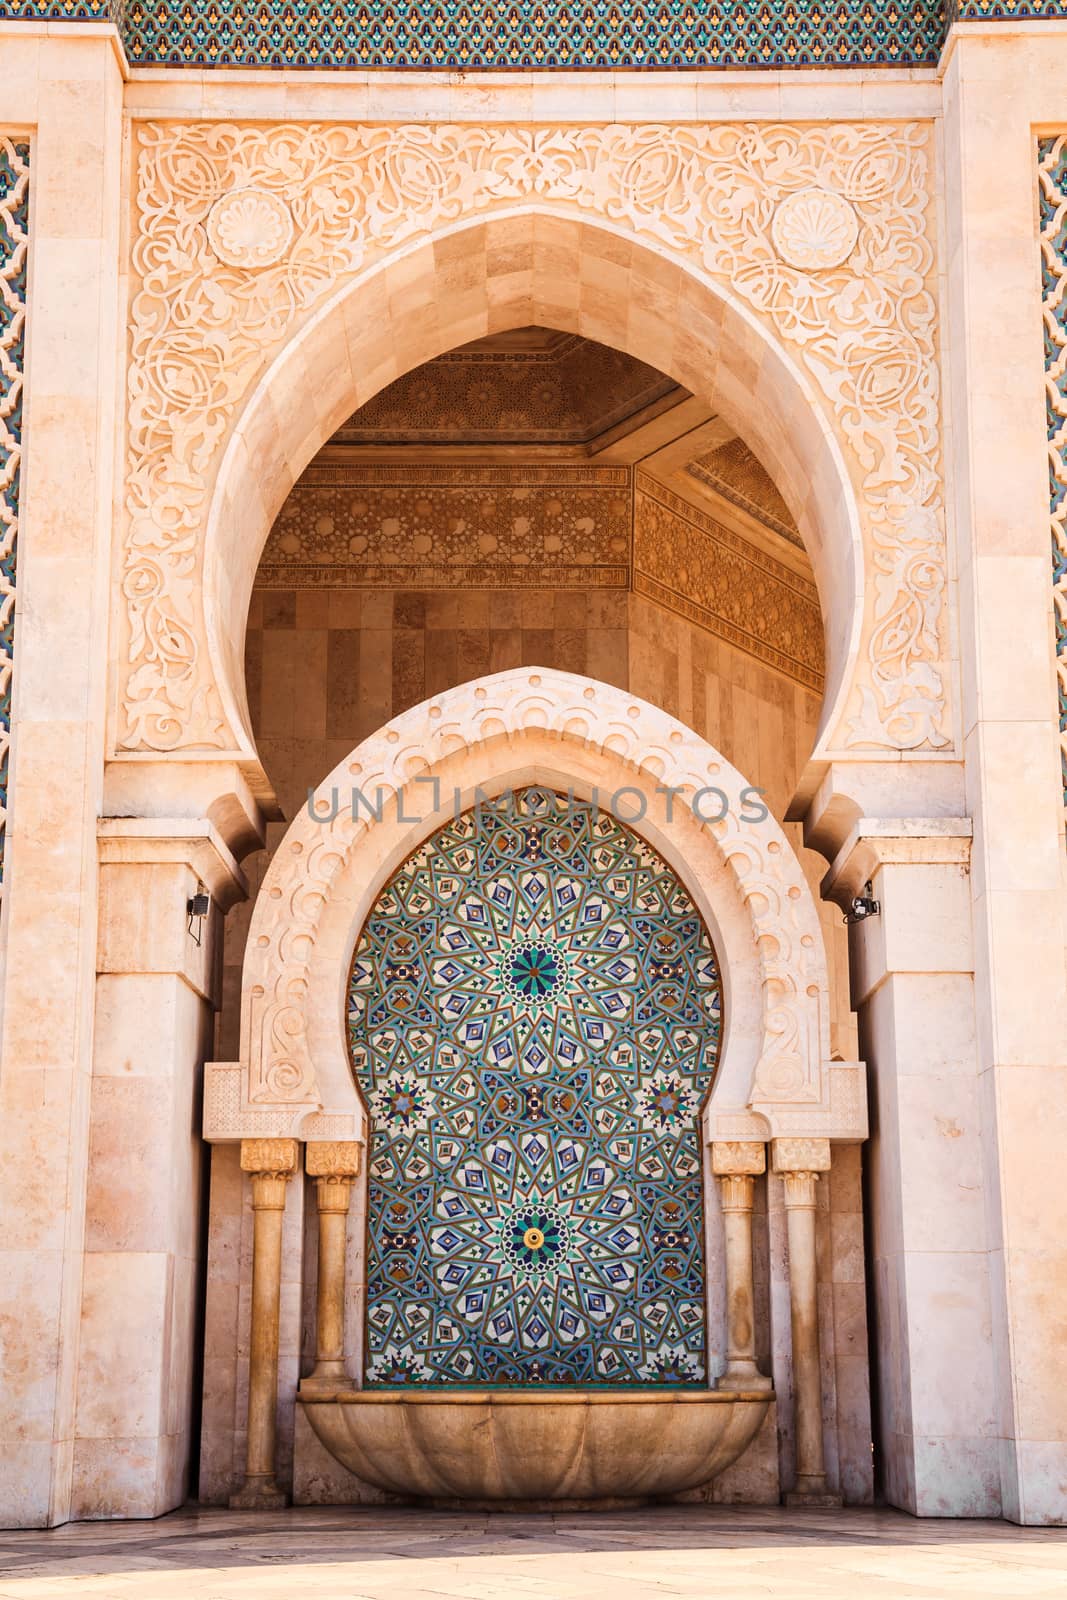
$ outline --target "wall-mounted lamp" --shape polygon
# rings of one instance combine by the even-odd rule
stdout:
[[[864,887],[864,893],[851,899],[848,912],[844,915],[844,921],[848,924],[853,924],[861,922],[872,916],[880,914],[880,902],[872,897],[872,885],[869,880]]]
[[[211,905],[210,895],[201,883],[196,893],[187,900],[188,931],[197,946],[201,946],[203,921],[207,916]]]

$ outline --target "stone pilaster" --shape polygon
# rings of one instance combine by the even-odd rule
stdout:
[[[281,1268],[282,1223],[288,1183],[298,1166],[299,1148],[294,1139],[254,1139],[241,1142],[241,1169],[251,1174],[254,1218],[252,1304],[248,1407],[246,1473],[243,1487],[230,1498],[230,1507],[238,1509],[279,1509],[287,1502],[275,1479],[275,1457]]]
[[[796,1451],[796,1478],[794,1490],[785,1497],[787,1505],[829,1507],[840,1505],[841,1497],[827,1491],[824,1448],[817,1294],[816,1240],[815,1228],[816,1186],[820,1174],[830,1170],[830,1145],[828,1139],[789,1138],[772,1141],[773,1170],[782,1178],[787,1221]]]
[[[302,1391],[324,1388],[353,1387],[344,1365],[344,1319],[347,1222],[352,1184],[360,1170],[360,1144],[351,1141],[309,1143],[306,1152],[306,1170],[315,1180],[318,1211],[318,1271],[316,1317],[316,1362],[313,1371],[301,1385]]]
[[[712,1145],[712,1170],[719,1182],[725,1252],[727,1348],[727,1366],[717,1385],[721,1389],[749,1391],[771,1388],[771,1379],[758,1371],[755,1355],[755,1320],[752,1253],[752,1216],[755,1178],[766,1170],[765,1146],[757,1142],[715,1141]]]

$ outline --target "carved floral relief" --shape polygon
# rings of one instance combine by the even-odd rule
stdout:
[[[932,135],[927,124],[735,125],[708,127],[315,126],[148,123],[139,128],[129,380],[129,457],[123,594],[126,608],[119,747],[131,751],[232,747],[206,654],[201,592],[204,530],[218,462],[255,377],[325,295],[387,253],[445,226],[523,203],[608,224],[717,278],[805,368],[823,398],[860,496],[868,567],[864,653],[843,740],[857,750],[941,750],[950,745],[933,249],[929,191]]]

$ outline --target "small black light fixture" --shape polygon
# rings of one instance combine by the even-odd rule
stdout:
[[[187,911],[188,917],[187,930],[197,946],[201,946],[203,922],[210,910],[211,897],[201,882],[195,894],[187,899]]]
[[[863,894],[853,897],[849,904],[849,908],[844,917],[844,921],[849,925],[861,922],[869,918],[880,914],[880,902],[872,897],[872,885],[870,881],[865,884]]]

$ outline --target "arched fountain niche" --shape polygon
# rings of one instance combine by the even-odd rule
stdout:
[[[709,1385],[724,1363],[709,1343],[707,1254],[722,1248],[707,1226],[701,1114],[714,1082],[722,1038],[723,983],[710,932],[684,882],[652,846],[621,819],[634,794],[609,808],[538,783],[486,798],[434,830],[387,881],[362,927],[351,962],[347,1018],[351,1065],[369,1113],[364,1389],[306,1403],[306,1414],[326,1448],[362,1479],[398,1494],[463,1501],[616,1502],[695,1489],[736,1458],[753,1439],[771,1402],[767,1385],[726,1393]]]
[[[210,1141],[239,1144],[253,1212],[245,1479],[230,1504],[265,1508],[279,1503],[277,1417],[295,1405],[294,1495],[345,1503],[384,1491],[446,1503],[600,1504],[694,1493],[776,1501],[782,1460],[804,1503],[827,1503],[814,1216],[819,1175],[829,1173],[831,1142],[854,1143],[867,1132],[862,1067],[830,1058],[828,976],[817,910],[791,843],[738,770],[687,726],[624,690],[552,668],[484,676],[402,712],[343,758],[291,822],[258,891],[243,962],[240,1058],[206,1067],[204,1129]],[[285,1255],[314,1192],[317,1274],[301,1281],[309,1335],[301,1375],[278,1366]],[[753,1227],[764,1200],[764,1172],[789,1243],[761,1297],[754,1293]],[[759,1362],[769,1352],[779,1395]],[[780,1397],[792,1422],[771,1421]],[[755,1224],[766,1247],[771,1217]],[[588,1184],[599,1160],[604,1186]]]

